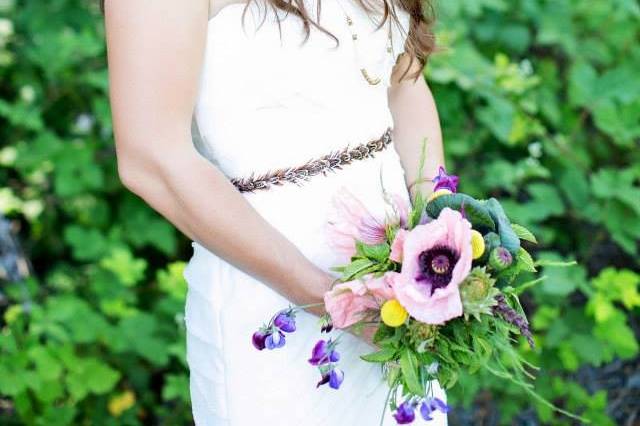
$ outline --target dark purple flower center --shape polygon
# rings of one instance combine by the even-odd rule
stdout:
[[[438,288],[443,288],[447,286],[451,279],[453,269],[459,258],[458,253],[446,246],[437,246],[422,252],[419,256],[418,260],[419,264],[420,272],[415,280],[431,284],[431,295]]]
[[[445,274],[449,271],[450,267],[450,261],[448,256],[440,254],[434,257],[431,262],[431,268],[435,273],[440,274]]]

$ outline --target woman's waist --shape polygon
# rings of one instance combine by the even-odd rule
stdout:
[[[223,172],[231,178],[247,176],[251,174],[262,174],[270,170],[299,166],[315,159],[377,139],[393,124],[389,114],[345,114],[328,116],[321,111],[299,111],[295,113],[287,109],[283,111],[275,107],[248,115],[229,113],[225,116],[221,113],[206,114],[206,117],[218,117],[214,120],[210,120],[201,115],[198,121],[198,134],[205,156],[218,165]]]

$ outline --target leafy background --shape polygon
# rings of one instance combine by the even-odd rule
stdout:
[[[189,242],[135,196],[123,188],[117,176],[108,103],[103,23],[94,0],[50,0],[46,2],[0,0],[0,248],[12,247],[8,226],[23,249],[16,262],[11,249],[0,253],[0,419],[2,425],[82,425],[191,424],[182,316],[186,287],[181,273],[190,254]],[[449,168],[461,175],[464,191],[477,196],[498,195],[515,221],[535,230],[543,243],[534,249],[545,259],[578,260],[578,267],[542,270],[547,279],[532,289],[525,301],[540,349],[521,351],[544,371],[537,381],[537,392],[591,419],[593,425],[638,425],[640,392],[640,280],[638,254],[640,233],[640,8],[635,0],[446,0],[438,2],[438,34],[443,50],[434,56],[425,73],[437,99],[446,141]],[[571,424],[494,379],[476,375],[464,378],[450,398],[456,409],[451,424]]]

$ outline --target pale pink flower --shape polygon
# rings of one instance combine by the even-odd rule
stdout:
[[[405,236],[403,245],[402,268],[400,274],[393,276],[393,288],[397,299],[416,320],[430,324],[441,324],[462,314],[462,305],[458,286],[470,272],[472,260],[471,243],[471,224],[460,213],[449,208],[444,208],[437,219],[422,225],[418,225]]]
[[[328,233],[328,241],[332,248],[348,260],[356,253],[355,242],[360,241],[366,244],[371,245],[379,244],[386,241],[385,224],[372,215],[360,200],[356,197],[347,189],[343,188],[334,196],[327,229]]]
[[[331,290],[325,293],[324,297],[325,309],[330,314],[333,324],[337,328],[346,328],[356,323],[362,319],[367,310],[372,309],[377,309],[378,305],[375,299],[370,295],[364,281],[359,279],[335,285]]]
[[[380,306],[386,301],[395,298],[395,294],[393,288],[394,278],[398,273],[390,271],[379,277],[368,279],[365,284],[368,290]]]
[[[333,325],[337,328],[343,328],[348,327],[363,319],[367,311],[373,310],[378,311],[383,303],[388,300],[396,298],[393,289],[394,276],[399,274],[391,271],[379,277],[373,277],[373,275],[368,275],[359,279],[335,285],[331,290],[324,294],[324,298],[325,308],[332,318]]]
[[[402,228],[406,228],[408,223],[408,219],[411,205],[406,199],[402,197],[398,194],[393,194],[391,204],[393,209],[394,217],[392,222],[398,224]]]

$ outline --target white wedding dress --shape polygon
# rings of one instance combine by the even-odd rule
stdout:
[[[394,27],[392,35],[394,53],[387,52],[387,26],[379,30],[355,0],[343,0],[342,6],[354,20],[353,30],[359,34],[359,46],[356,52],[339,0],[322,0],[320,23],[341,41],[338,49],[331,38],[312,27],[309,40],[304,45],[301,21],[291,13],[281,22],[282,40],[273,10],[267,9],[264,23],[259,27],[264,11],[260,0],[249,5],[243,29],[241,18],[244,4],[227,5],[209,22],[207,44],[194,120],[195,148],[231,178],[298,165],[340,149],[376,139],[393,123],[388,106],[387,89],[394,57],[402,51],[406,34]],[[378,426],[388,392],[379,367],[360,360],[358,356],[374,349],[351,335],[345,335],[338,348],[341,355],[339,366],[346,374],[340,390],[316,386],[321,374],[307,362],[316,341],[321,338],[316,316],[303,312],[297,315],[297,332],[288,335],[285,348],[259,351],[252,346],[251,335],[277,311],[290,302],[263,284],[219,258],[196,242],[192,242],[193,253],[183,274],[189,286],[185,311],[187,331],[187,352],[194,419],[198,426],[321,426]],[[371,158],[357,161],[332,174],[316,176],[299,186],[291,183],[244,195],[254,208],[316,264],[327,271],[339,261],[327,242],[325,228],[333,194],[345,187],[362,200],[370,211],[384,218],[385,207],[381,187],[408,200],[403,170],[393,144]],[[416,424],[446,425],[446,416],[438,412],[427,424],[416,411]],[[361,64],[373,75],[383,78],[379,85],[369,85],[360,72]],[[409,14],[396,8],[404,30],[408,30]],[[384,425],[397,424],[387,408]],[[445,394],[436,384],[435,395],[445,400]],[[307,10],[314,14],[315,4],[309,1]]]

